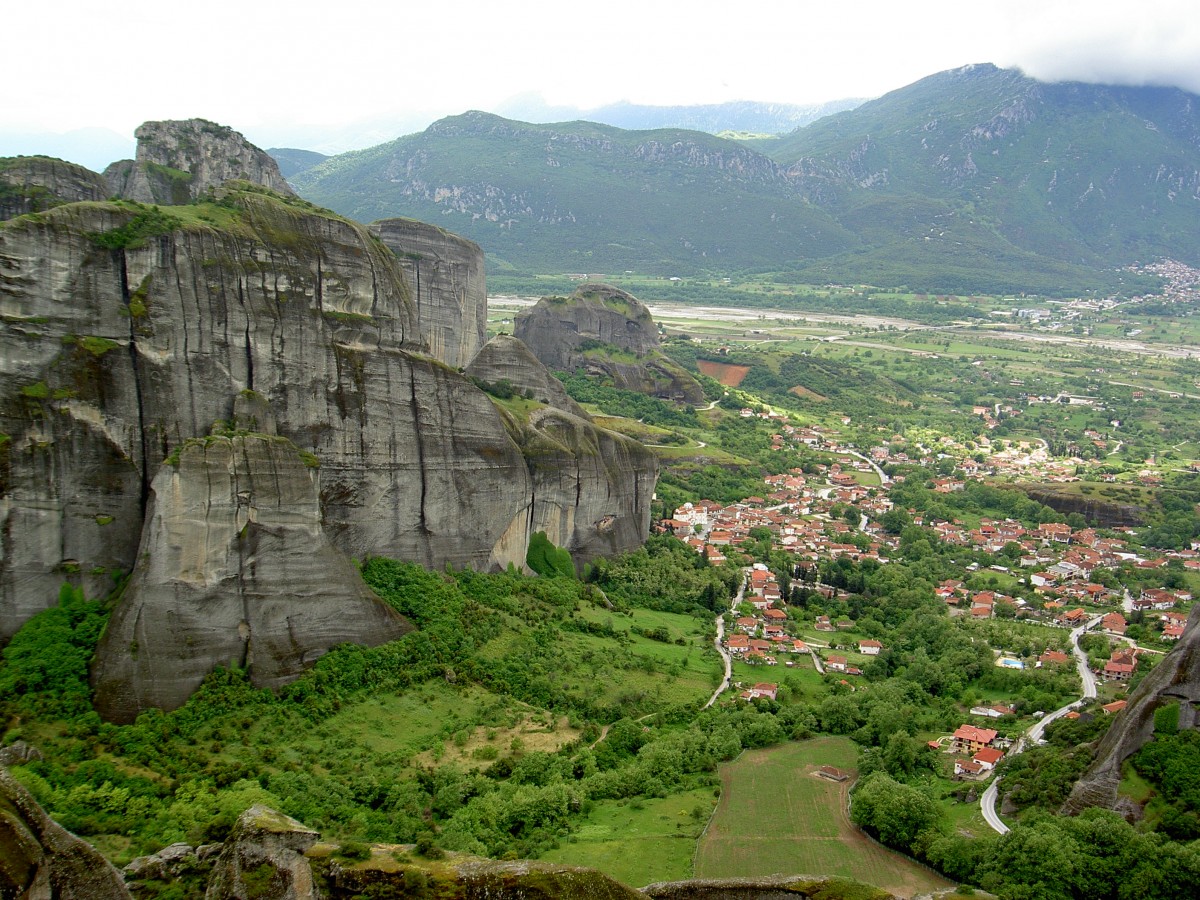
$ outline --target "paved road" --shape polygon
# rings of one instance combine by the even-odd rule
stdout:
[[[885,474],[881,467],[868,457],[856,451],[847,449],[841,449],[834,452],[846,453],[868,463],[880,479],[882,485],[886,485],[891,482],[891,478]]]
[[[724,663],[724,674],[723,679],[710,698],[702,708],[706,709],[713,705],[722,693],[730,687],[732,672],[732,656],[722,643],[725,633],[724,612],[716,618],[717,632],[714,644]],[[744,592],[749,579],[748,570],[744,570],[742,580],[737,593],[731,602],[730,611],[735,611],[744,598]]]
[[[1088,658],[1079,645],[1079,640],[1085,632],[1099,623],[1103,617],[1097,616],[1072,631],[1070,637],[1082,686],[1082,698],[1044,716],[1030,727],[1011,750],[1009,756],[1022,752],[1026,745],[1035,746],[1041,741],[1045,728],[1052,722],[1078,707],[1086,700],[1097,697],[1096,679],[1088,666]],[[982,815],[989,826],[998,833],[1005,834],[1010,830],[1000,818],[995,807],[1000,779],[994,778],[980,799]]]

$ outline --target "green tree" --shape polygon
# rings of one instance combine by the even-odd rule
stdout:
[[[943,814],[937,803],[919,789],[899,782],[883,772],[876,772],[860,782],[853,796],[851,819],[858,825],[876,836],[884,844],[910,853],[919,835],[926,831],[940,832],[943,822]]]

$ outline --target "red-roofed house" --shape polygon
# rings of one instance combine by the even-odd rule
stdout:
[[[859,652],[865,655],[878,655],[883,648],[881,642],[868,639],[859,642]]]
[[[777,695],[778,685],[773,683],[758,683],[748,690],[741,693],[741,698],[748,700],[752,700],[760,698],[766,698],[771,700],[775,700]]]
[[[1052,650],[1048,650],[1038,657],[1039,664],[1044,665],[1064,665],[1070,662],[1071,658],[1070,656],[1059,651]]]
[[[991,729],[986,729],[964,724],[959,727],[953,734],[953,747],[956,752],[972,754],[991,744],[999,732]]]
[[[1102,617],[1101,626],[1105,631],[1118,635],[1124,635],[1127,625],[1124,616],[1117,612],[1111,612]]]
[[[1004,755],[1003,751],[990,747],[985,747],[975,753],[972,759],[989,771],[993,769],[997,765]]]

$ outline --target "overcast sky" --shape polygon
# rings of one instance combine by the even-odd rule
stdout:
[[[444,115],[498,107],[514,95],[535,92],[552,104],[592,107],[621,100],[659,105],[755,100],[803,104],[853,97],[874,97],[938,71],[976,62],[1019,68],[1040,79],[1177,86],[1200,94],[1200,16],[1196,0],[867,0],[813,3],[808,0],[614,0],[578,6],[562,0],[454,0],[414,4],[400,0],[209,0],[201,5],[142,0],[111,4],[90,0],[19,0],[6,7],[0,154],[39,152],[12,135],[102,127],[132,140],[133,129],[144,120],[202,117],[235,127],[260,146],[298,146],[334,152],[407,134]]]

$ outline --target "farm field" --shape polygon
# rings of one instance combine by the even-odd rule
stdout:
[[[852,877],[905,897],[953,886],[949,881],[868,839],[850,823],[846,805],[851,779],[840,783],[817,777],[814,772],[823,764],[852,772],[856,757],[855,745],[845,737],[824,737],[763,750],[749,751],[721,769],[722,795],[718,808],[698,846],[694,875],[699,878],[749,877],[780,873]]]
[[[541,855],[541,860],[557,863],[593,867],[630,886],[639,887],[658,881],[682,880],[690,877],[697,836],[714,803],[712,789],[704,788],[660,799],[642,799],[631,801],[606,801],[597,803],[579,829],[558,847]]]

